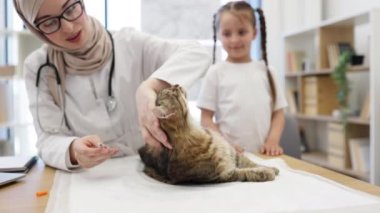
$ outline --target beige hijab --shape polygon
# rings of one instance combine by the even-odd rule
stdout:
[[[106,63],[111,56],[112,52],[112,43],[106,31],[99,21],[93,18],[88,16],[88,20],[93,30],[91,37],[86,45],[83,49],[70,50],[52,43],[47,37],[34,26],[34,22],[37,16],[39,10],[44,0],[13,0],[17,12],[29,30],[48,45],[48,55],[50,62],[56,66],[61,80],[61,85],[62,93],[64,96],[65,88],[65,77],[66,73],[81,75],[88,75],[100,70],[104,67]],[[59,96],[58,91],[58,86],[56,82],[56,77],[53,72],[49,72],[48,79],[48,87],[55,101],[59,106],[63,106],[62,100]]]

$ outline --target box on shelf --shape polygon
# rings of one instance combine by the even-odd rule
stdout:
[[[365,173],[369,172],[369,146],[370,146],[368,137],[364,138],[353,138],[349,139],[349,144],[351,160],[352,168],[353,170],[358,172]]]
[[[337,98],[336,99],[337,88],[336,84],[330,76],[311,76],[309,77],[304,77],[302,86],[303,90],[302,92],[303,96],[302,99],[303,109],[303,113],[307,115],[331,115],[333,110],[339,108],[339,104]]]
[[[370,118],[370,96],[371,95],[367,94],[364,102],[362,106],[360,114],[360,118],[367,120]]]
[[[304,62],[305,62],[306,55],[304,51],[288,51],[287,54],[287,60],[288,68],[287,73],[295,73],[300,72],[305,70],[305,66]]]
[[[333,166],[340,168],[352,168],[351,161],[351,156],[350,151],[351,153],[350,147],[348,142],[351,138],[364,137],[369,137],[369,130],[368,126],[356,125],[348,125],[345,129],[343,124],[334,122],[328,123],[328,145],[327,149],[328,157],[328,162]]]

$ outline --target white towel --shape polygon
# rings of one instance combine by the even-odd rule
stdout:
[[[80,173],[68,173],[61,171],[57,171],[46,212],[79,213],[85,212],[98,213],[108,213],[127,212],[142,213],[163,212],[167,213],[176,212],[186,213],[203,212],[233,213],[244,212],[303,212],[307,211],[316,212],[380,212],[380,199],[376,197],[344,186],[319,176],[289,168],[283,160],[279,158],[264,160],[247,152],[248,157],[258,163],[278,167],[281,172],[274,181],[257,183],[249,182],[235,182],[229,183],[183,186],[177,186],[161,183],[145,175],[142,171],[143,165],[138,156],[134,156],[109,160],[98,166]]]

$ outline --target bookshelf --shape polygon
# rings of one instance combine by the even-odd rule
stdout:
[[[380,92],[380,60],[376,59],[380,57],[380,8],[372,9],[372,10],[324,21],[312,26],[285,33],[283,37],[284,44],[285,76],[287,95],[290,111],[298,119],[300,126],[304,133],[305,141],[311,150],[302,154],[302,159],[369,182],[380,186],[380,130]],[[348,99],[350,114],[347,120],[347,129],[334,133],[333,126],[343,125],[337,113],[339,108],[336,95],[337,87],[330,76],[333,71],[333,58],[331,54],[333,45],[337,45],[342,43],[351,45],[358,54],[364,55],[364,62],[359,65],[351,65],[346,74],[350,82],[350,94]],[[356,171],[352,168],[349,147],[350,141],[360,137],[369,138],[369,172]],[[336,149],[331,144],[336,145],[340,140],[344,141],[342,148]],[[369,116],[363,116],[364,109],[367,104],[369,109]]]

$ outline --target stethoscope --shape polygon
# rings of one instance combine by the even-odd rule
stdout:
[[[41,128],[44,132],[58,133],[64,122],[65,118],[65,100],[64,95],[61,89],[62,88],[61,83],[61,79],[58,72],[57,68],[54,64],[50,62],[48,55],[45,63],[40,66],[37,72],[36,80],[35,85],[37,89],[36,100],[36,114],[38,123]],[[57,91],[59,100],[61,100],[61,107],[62,115],[60,123],[60,129],[54,128],[44,128],[40,121],[38,100],[39,94],[39,88],[38,90],[41,74],[41,73],[44,68],[50,68],[54,72],[56,80],[57,86],[58,84]],[[111,33],[107,31],[111,41],[112,49],[112,58],[109,76],[108,79],[108,97],[105,104],[108,112],[109,113],[115,110],[117,106],[117,101],[113,95],[112,88],[112,79],[114,71],[115,61],[115,57],[114,42]]]

